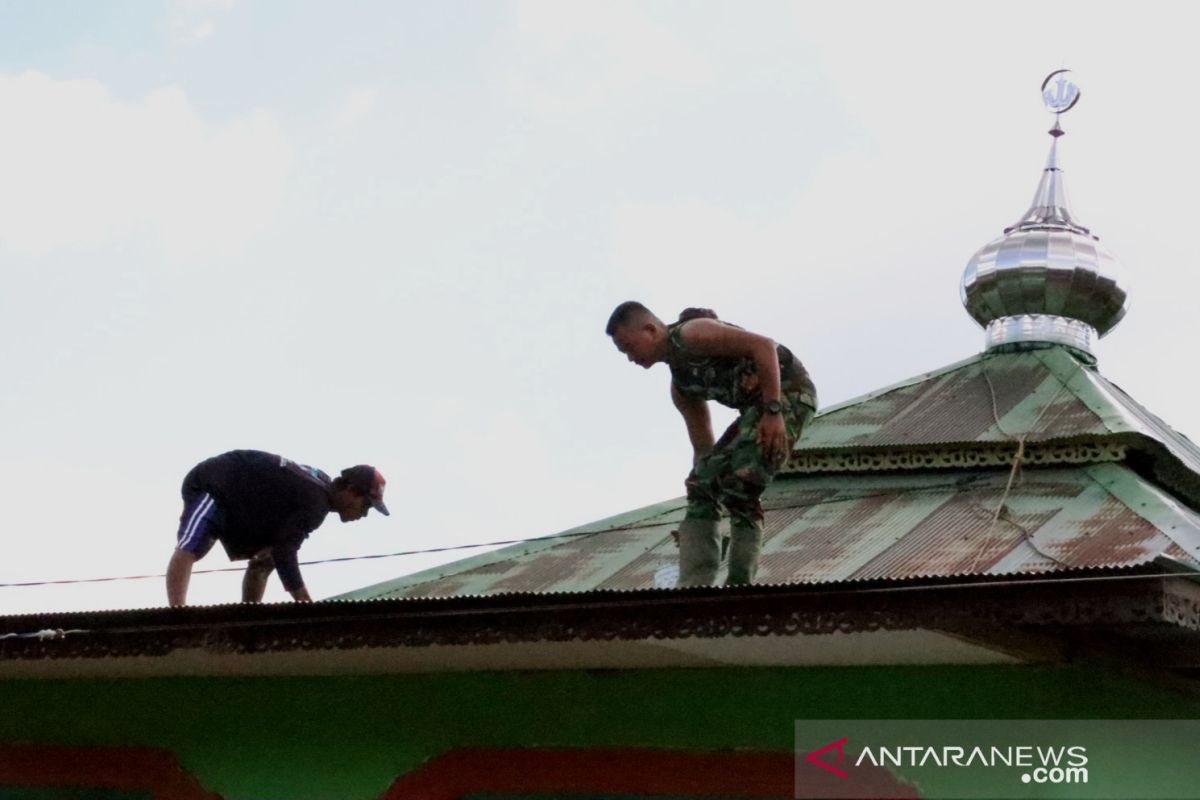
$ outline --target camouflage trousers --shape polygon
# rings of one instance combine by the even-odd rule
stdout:
[[[782,464],[769,462],[758,447],[757,434],[763,411],[753,406],[743,411],[707,454],[699,460],[686,480],[687,508],[684,520],[679,529],[680,559],[679,586],[709,585],[715,582],[722,552],[716,526],[724,509],[731,519],[728,584],[749,584],[755,579],[759,551],[761,547],[763,514],[761,496]],[[785,394],[783,418],[789,441],[789,450],[813,416],[815,410],[797,394]]]
[[[722,507],[729,512],[733,526],[753,527],[760,524],[763,518],[761,495],[782,464],[767,462],[757,444],[757,429],[763,413],[757,406],[743,411],[708,452],[697,463],[685,481],[687,492],[687,519],[720,520]],[[789,441],[789,451],[815,412],[795,394],[785,394],[783,417]]]

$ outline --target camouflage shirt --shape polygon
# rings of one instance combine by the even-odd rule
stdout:
[[[723,357],[699,355],[689,351],[683,341],[681,333],[684,322],[668,325],[670,351],[667,360],[675,387],[683,396],[713,400],[740,411],[756,405],[761,401],[761,388],[756,364],[751,357]],[[816,409],[816,395],[815,388],[805,368],[786,346],[777,345],[781,387],[784,395],[799,395],[798,399]]]

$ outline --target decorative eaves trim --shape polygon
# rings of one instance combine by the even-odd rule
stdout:
[[[1157,615],[1165,622],[1193,631],[1200,631],[1200,586],[1188,579],[1175,579],[1166,583],[1162,597],[1162,604]]]
[[[218,655],[310,650],[333,650],[512,643],[817,635],[870,631],[926,629],[971,632],[1002,624],[1021,626],[1119,626],[1166,623],[1172,629],[1200,630],[1200,604],[1190,587],[1172,589],[1182,579],[1148,575],[1144,571],[1123,570],[1117,573],[1086,573],[1081,580],[1038,579],[897,585],[889,581],[842,591],[812,586],[768,586],[550,595],[522,595],[267,606],[242,606],[99,613],[38,618],[37,627],[67,626],[81,631],[59,639],[12,639],[0,643],[0,660],[163,656],[177,650],[199,650]],[[1088,577],[1128,579],[1089,581]],[[10,627],[18,617],[0,621]]]
[[[1016,443],[977,445],[960,445],[926,448],[900,448],[842,449],[820,452],[798,452],[781,472],[785,474],[813,474],[843,472],[869,472],[902,470],[957,469],[976,467],[1010,467],[1019,448]],[[1022,464],[1033,466],[1119,462],[1126,458],[1127,446],[1123,443],[1104,440],[1093,440],[1062,443],[1026,444]]]

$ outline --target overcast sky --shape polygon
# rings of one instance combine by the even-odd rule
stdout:
[[[391,515],[343,525],[333,515],[300,552],[308,560],[543,535],[681,494],[690,453],[662,365],[647,373],[625,362],[601,331],[612,306],[634,297],[667,315],[697,304],[788,344],[807,363],[826,406],[978,353],[984,339],[957,297],[965,262],[1029,206],[1050,141],[1038,89],[1044,75],[1065,65],[1075,70],[1084,96],[1063,121],[1062,157],[1075,210],[1123,262],[1133,293],[1127,319],[1097,347],[1101,371],[1185,434],[1200,434],[1195,342],[1200,159],[1189,77],[1200,73],[1193,13],[1186,4],[957,3],[595,2],[301,2],[234,0],[0,2],[0,496],[4,511],[0,582],[161,573],[173,547],[182,475],[199,460],[232,448],[264,448],[329,471],[372,462],[387,476]],[[166,594],[160,580],[0,590],[0,613],[162,605]],[[305,568],[313,596],[327,596],[436,564],[427,556]],[[192,603],[235,601],[238,575],[195,576]],[[199,567],[230,566],[218,547]],[[287,599],[274,578],[267,599]]]

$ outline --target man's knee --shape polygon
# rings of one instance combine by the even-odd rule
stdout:
[[[760,523],[763,518],[763,510],[761,504],[761,497],[771,477],[763,471],[754,466],[745,466],[721,477],[720,484],[723,502],[733,520],[741,520],[748,524]]]
[[[173,551],[171,559],[171,566],[180,567],[189,567],[193,566],[199,557],[193,552],[176,547]]]
[[[719,497],[710,483],[699,481],[690,476],[686,483],[687,517],[692,519],[715,520],[720,519],[720,504]]]

